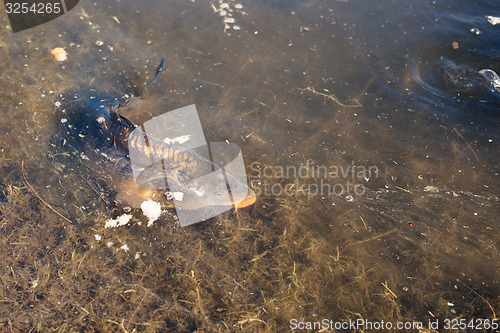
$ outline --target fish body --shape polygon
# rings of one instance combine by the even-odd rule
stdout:
[[[66,107],[66,119],[64,123],[68,137],[79,140],[78,148],[83,146],[87,156],[92,156],[92,163],[99,165],[106,164],[111,166],[110,170],[106,172],[107,176],[111,176],[116,187],[120,188],[119,202],[136,206],[143,200],[155,196],[166,200],[164,196],[159,195],[155,189],[168,188],[180,189],[184,193],[193,198],[186,198],[185,209],[196,208],[211,205],[227,205],[227,200],[205,200],[203,193],[208,192],[219,193],[227,190],[226,180],[232,184],[230,191],[234,197],[245,197],[237,203],[233,203],[237,209],[255,203],[255,195],[247,186],[234,180],[230,174],[215,181],[202,183],[199,180],[219,169],[213,162],[190,150],[184,150],[174,145],[145,134],[138,126],[120,114],[120,109],[132,103],[142,97],[117,97],[109,93],[99,93],[94,89],[90,89],[86,92],[75,96],[74,100]],[[142,168],[146,171],[136,179],[132,179],[132,171],[130,155],[132,150],[138,152],[144,156]],[[154,78],[161,72],[162,63]],[[156,184],[161,186],[151,188],[151,184]],[[162,187],[162,183],[169,183]],[[167,194],[168,190],[162,193]]]

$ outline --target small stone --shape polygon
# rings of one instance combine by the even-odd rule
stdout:
[[[439,192],[439,188],[435,186],[429,185],[427,186],[425,186],[423,190],[426,192],[434,193],[438,193]]]
[[[56,60],[62,62],[66,60],[67,60],[67,52],[63,49],[65,48],[58,47],[51,50],[51,54],[55,57]]]

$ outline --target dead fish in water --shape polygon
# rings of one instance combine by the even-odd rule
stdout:
[[[255,194],[247,185],[236,181],[230,173],[209,182],[200,180],[220,168],[208,159],[190,150],[184,150],[174,145],[148,135],[140,130],[132,121],[120,114],[120,110],[142,99],[134,96],[117,97],[115,93],[100,93],[90,88],[82,93],[76,94],[75,98],[64,103],[65,117],[61,121],[65,129],[65,138],[76,151],[81,150],[85,157],[89,159],[96,169],[104,169],[104,174],[118,190],[116,201],[122,204],[138,207],[141,202],[150,198],[161,201],[168,206],[172,205],[169,191],[162,191],[139,186],[145,184],[165,183],[168,178],[168,188],[181,189],[184,197],[182,209],[193,210],[214,206],[228,206],[227,196],[222,193],[228,193],[227,183],[231,184],[229,192],[234,200],[230,205],[240,208],[252,205],[256,200]],[[130,156],[131,150],[162,161],[161,172],[144,172],[144,176],[139,175],[139,181],[133,177]],[[153,79],[145,87],[141,96],[145,95],[149,86],[154,82],[163,70],[164,61],[162,60]],[[158,165],[145,163],[140,166],[146,170],[158,170]],[[216,197],[206,195],[205,193],[215,193]],[[220,199],[216,199],[220,192]]]

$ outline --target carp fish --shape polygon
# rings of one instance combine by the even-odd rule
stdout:
[[[120,113],[122,109],[140,101],[144,102],[143,98],[147,93],[148,88],[158,77],[163,70],[164,62],[162,58],[154,77],[143,89],[139,97],[129,96],[120,96],[113,92],[100,92],[96,89],[88,88],[79,93],[64,98],[62,125],[64,129],[64,138],[75,151],[81,150],[80,156],[94,164],[101,170],[101,175],[111,182],[118,193],[114,201],[129,208],[137,208],[141,202],[150,199],[159,201],[167,207],[173,207],[173,189],[178,193],[182,193],[182,198],[177,198],[176,205],[181,203],[181,210],[196,210],[219,206],[232,206],[237,209],[251,205],[256,201],[256,196],[246,183],[235,179],[229,172],[222,176],[209,178],[206,176],[221,168],[193,150],[182,149],[174,144],[153,137],[143,132],[141,128]],[[138,152],[149,158],[150,163],[144,162],[140,167],[145,171],[134,178],[131,162],[131,151]],[[233,199],[228,202],[227,193]],[[154,184],[160,184],[155,188]]]

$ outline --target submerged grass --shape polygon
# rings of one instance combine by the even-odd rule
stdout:
[[[288,331],[292,318],[298,321],[343,320],[426,321],[430,318],[449,318],[462,317],[492,318],[500,305],[496,283],[480,284],[474,270],[486,275],[491,267],[498,267],[498,249],[494,246],[487,248],[477,261],[474,247],[464,247],[458,252],[455,247],[463,242],[459,234],[436,229],[427,236],[420,235],[383,216],[396,211],[374,214],[375,206],[369,202],[355,206],[340,202],[333,208],[320,200],[302,200],[295,198],[263,198],[252,208],[228,213],[205,223],[179,229],[169,217],[149,228],[135,224],[117,229],[103,229],[104,222],[108,215],[82,215],[81,211],[72,211],[75,223],[71,224],[56,214],[33,195],[22,180],[17,163],[3,161],[3,171],[10,170],[1,191],[1,209],[0,247],[2,262],[0,270],[0,325],[3,331],[22,332],[32,331],[51,332],[93,331],[97,332],[234,331],[242,330],[267,332]],[[62,207],[53,194],[50,198],[56,209]],[[464,263],[458,276],[456,265],[458,260]],[[35,169],[27,168],[28,177]]]

